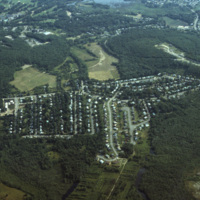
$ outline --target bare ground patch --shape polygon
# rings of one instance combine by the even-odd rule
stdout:
[[[186,63],[191,64],[196,66],[200,66],[200,63],[198,63],[192,60],[190,60],[185,57],[185,53],[178,49],[172,45],[167,43],[162,43],[154,46],[159,49],[160,49],[169,54],[176,57],[175,61],[176,60],[177,61]]]

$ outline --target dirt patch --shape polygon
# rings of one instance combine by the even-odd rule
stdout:
[[[11,40],[14,40],[12,36],[11,35],[7,35],[7,36],[4,37]]]
[[[32,66],[33,65],[29,65],[27,64],[23,66],[22,67],[23,70],[28,68]]]
[[[141,20],[143,18],[141,14],[136,14],[138,15],[123,15],[126,17],[132,18],[137,21]]]
[[[71,18],[72,17],[72,13],[70,11],[66,11],[67,15],[67,16]]]
[[[160,49],[169,54],[176,57],[175,61],[176,60],[177,61],[186,63],[191,64],[196,66],[200,66],[200,63],[198,63],[194,61],[190,60],[185,57],[185,53],[178,49],[172,45],[167,43],[161,43],[163,44],[155,45],[156,48]]]

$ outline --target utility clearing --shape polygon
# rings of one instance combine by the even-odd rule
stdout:
[[[167,43],[162,43],[154,46],[159,49],[160,49],[169,54],[176,57],[175,61],[176,60],[177,61],[186,63],[191,64],[196,66],[200,66],[200,63],[197,62],[189,59],[185,57],[185,53],[178,49],[172,45]]]
[[[75,48],[73,49],[73,53],[87,65],[88,69],[88,74],[90,79],[94,79],[98,80],[103,81],[111,79],[119,79],[120,77],[117,68],[112,64],[118,62],[118,59],[114,58],[114,57],[107,54],[102,48],[102,47],[95,43],[91,43],[84,46],[86,47],[82,49],[80,48]]]
[[[98,61],[96,64],[88,66],[89,78],[93,79],[102,80],[100,81],[111,79],[119,79],[119,75],[116,66],[113,65],[113,63],[117,63],[118,61],[117,59],[109,55],[105,52],[103,50],[100,46],[95,43],[93,43],[89,46],[88,44],[86,47],[87,48],[98,57]]]

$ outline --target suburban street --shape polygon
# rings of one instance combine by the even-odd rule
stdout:
[[[110,138],[110,145],[116,157],[117,155],[118,157],[118,154],[114,146],[113,141],[113,124],[112,113],[110,105],[111,101],[114,99],[117,94],[117,92],[112,98],[111,97],[107,103],[108,112],[109,120],[109,126],[110,132],[109,130]]]
[[[105,145],[103,149],[99,149],[100,155],[96,155],[100,162],[112,162],[118,160],[120,152],[122,152],[121,148],[125,143],[137,144],[138,134],[139,138],[142,130],[150,126],[150,119],[156,115],[156,111],[152,108],[161,101],[161,97],[166,99],[177,98],[187,92],[200,89],[200,80],[196,78],[187,76],[182,76],[174,74],[170,75],[165,73],[156,75],[122,80],[116,80],[105,82],[95,82],[89,83],[86,81],[77,82],[73,91],[60,94],[53,93],[36,95],[4,98],[3,101],[4,107],[0,115],[2,116],[9,115],[13,115],[8,124],[7,128],[8,134],[19,134],[24,138],[44,138],[53,137],[69,139],[75,135],[84,134],[88,134],[93,135],[102,132],[105,136]],[[56,120],[58,123],[54,124],[54,129],[49,129],[49,122],[52,123]],[[150,97],[146,91],[156,91],[156,96],[152,93]],[[139,118],[135,118],[135,112],[139,113]],[[26,116],[31,116],[29,121]],[[144,96],[140,99],[140,93]],[[137,94],[139,98],[133,98]],[[65,109],[67,105],[68,110]]]

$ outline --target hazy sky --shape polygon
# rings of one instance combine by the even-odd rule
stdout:
[[[119,3],[123,3],[121,2],[125,3],[124,0],[93,0],[97,3],[102,3],[106,4]]]

